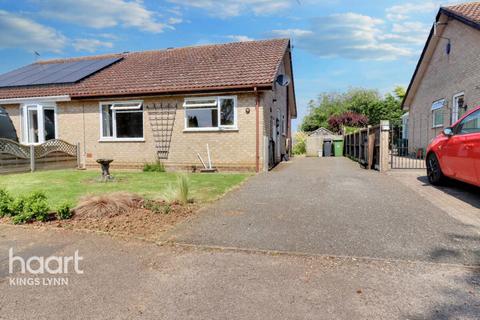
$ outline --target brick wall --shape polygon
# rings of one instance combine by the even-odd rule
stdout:
[[[446,54],[447,39],[441,39],[434,52],[410,106],[409,127],[409,142],[411,149],[426,148],[430,140],[451,124],[453,96],[461,92],[465,93],[465,102],[470,109],[480,104],[480,31],[466,25],[456,20],[449,20],[442,36],[451,39],[452,46],[450,55]],[[443,128],[433,128],[433,121],[431,108],[433,102],[445,98],[447,102],[444,108],[444,124]]]
[[[195,165],[200,168],[201,164],[195,153],[199,152],[204,160],[207,161],[206,144],[209,143],[213,164],[222,170],[255,170],[256,134],[255,113],[256,99],[253,93],[237,94],[237,116],[238,130],[221,132],[184,132],[184,97],[144,98],[144,105],[165,104],[170,103],[178,106],[172,137],[169,156],[164,162],[166,166],[178,169],[190,168]],[[113,166],[129,168],[139,168],[146,162],[156,161],[156,152],[152,129],[149,119],[147,110],[144,111],[144,142],[100,142],[100,118],[99,101],[71,101],[57,103],[58,134],[59,138],[71,143],[79,142],[81,146],[82,162],[88,166],[97,166],[94,159],[103,158],[114,158]],[[19,105],[5,106],[20,136],[20,124]],[[260,166],[262,171],[263,157],[263,140],[260,136]],[[263,106],[260,110],[260,133],[264,131],[263,118]],[[260,93],[261,101],[265,101],[264,93]]]

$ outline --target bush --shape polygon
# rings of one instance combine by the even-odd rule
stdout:
[[[56,215],[57,219],[62,220],[70,219],[73,215],[70,204],[68,203],[63,203],[58,209]]]
[[[294,155],[301,155],[306,154],[306,143],[307,135],[303,132],[297,132],[295,135],[294,139],[294,143],[292,151]]]
[[[156,214],[169,214],[171,210],[171,208],[170,204],[166,203],[161,203],[157,201],[153,200],[151,200],[145,199],[143,207],[146,209],[151,211]]]
[[[12,196],[4,189],[0,189],[0,217],[7,216],[11,215],[11,210],[12,203],[14,200]]]
[[[20,196],[20,197],[14,199],[10,204],[9,211],[10,209],[10,215],[13,216],[23,213],[24,208],[25,204],[25,198],[24,196]]]
[[[328,121],[329,127],[333,132],[337,133],[341,133],[343,126],[354,127],[365,127],[368,125],[369,119],[364,115],[349,111],[339,115],[335,115],[330,117]]]
[[[29,195],[17,198],[13,203],[11,208],[13,217],[12,220],[14,224],[26,223],[35,220],[44,222],[48,219],[49,215],[49,207],[47,202],[47,198],[44,193],[40,192],[34,192]]]
[[[88,195],[81,198],[79,204],[74,210],[76,216],[83,218],[94,218],[111,217],[129,212],[129,211],[140,208],[142,206],[144,199],[137,194],[125,192],[115,192],[111,193],[98,195]]]
[[[144,172],[165,172],[165,168],[163,163],[161,161],[157,161],[154,163],[148,163],[144,164],[143,171]]]

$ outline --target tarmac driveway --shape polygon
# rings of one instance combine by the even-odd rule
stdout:
[[[344,158],[300,158],[279,167],[268,174],[254,177],[238,190],[229,194],[224,198],[207,209],[195,219],[181,225],[168,235],[170,240],[179,243],[198,245],[298,252],[312,254],[410,260],[476,265],[480,262],[480,236],[478,227],[448,214],[414,190],[387,175],[360,169],[356,163]]]
[[[256,176],[190,221],[180,225],[164,238],[171,240],[160,245],[127,239],[123,240],[95,234],[64,230],[36,229],[0,225],[0,319],[294,319],[432,319],[480,319],[480,286],[478,212],[470,211],[465,219],[465,207],[454,213],[455,202],[450,202],[446,211],[431,203],[425,195],[432,191],[418,192],[418,186],[393,177],[363,170],[348,159],[299,159],[281,166],[267,175]],[[19,266],[10,274],[8,252],[12,247],[17,256],[27,259],[33,256],[70,256],[77,250],[82,257],[81,268],[84,274],[36,275],[20,273]],[[59,286],[16,284],[15,279],[38,278],[68,277],[68,284]]]

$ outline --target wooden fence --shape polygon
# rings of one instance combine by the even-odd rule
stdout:
[[[0,138],[0,174],[41,170],[59,169],[79,167],[79,145],[70,144],[62,140],[51,140],[39,145],[22,145],[12,140]]]
[[[353,160],[358,162],[367,169],[371,169],[380,170],[380,125],[376,126],[370,126],[349,134],[344,135],[345,155]]]

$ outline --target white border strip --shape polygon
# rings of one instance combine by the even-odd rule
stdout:
[[[16,98],[0,99],[0,104],[14,104],[21,103],[19,104],[27,103],[36,102],[34,103],[50,102],[54,102],[71,101],[71,97],[68,95],[63,95],[59,96],[48,96],[36,97],[20,98]]]

